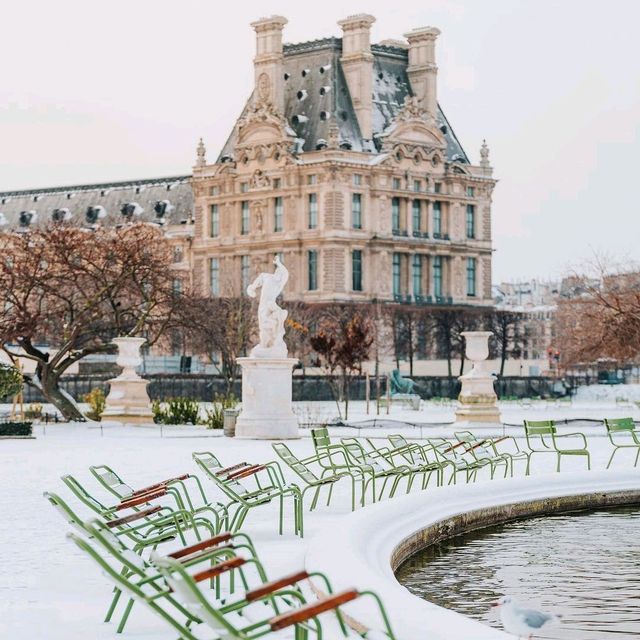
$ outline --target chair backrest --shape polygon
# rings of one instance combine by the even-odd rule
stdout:
[[[604,422],[608,432],[618,432],[631,431],[635,430],[635,423],[632,417],[625,417],[623,418],[615,418],[611,419],[605,418]]]
[[[320,480],[309,467],[300,461],[291,451],[288,446],[283,443],[273,443],[272,447],[278,456],[300,477],[309,484],[315,484],[321,481]]]
[[[329,446],[331,443],[331,441],[327,427],[319,427],[311,430],[313,444],[315,449]]]
[[[390,434],[387,438],[391,444],[394,448],[399,448],[407,446],[408,443],[405,437],[399,434]]]
[[[381,464],[380,459],[374,459],[366,452],[358,440],[354,438],[342,438],[341,443],[353,463],[363,465],[367,465],[373,469],[375,473],[387,470],[391,466],[388,464],[385,465]]]
[[[218,472],[224,468],[218,458],[212,452],[193,452],[192,457],[196,463],[204,472],[208,477],[216,483],[225,494],[235,500],[242,499],[242,496],[251,492],[249,489],[236,480],[230,480],[226,479],[224,474],[218,476]]]
[[[555,435],[557,431],[555,424],[555,421],[551,420],[537,421],[531,421],[525,420],[524,424],[526,435],[530,436],[535,435],[543,436],[546,435]]]
[[[126,484],[118,474],[112,469],[106,465],[95,465],[89,467],[90,471],[102,486],[114,495],[120,498],[123,498],[132,495],[134,491],[132,487]]]
[[[106,511],[110,511],[110,509],[101,503],[84,489],[84,487],[71,475],[68,474],[61,477],[62,480],[78,499],[95,512],[101,514]]]
[[[84,523],[81,519],[69,506],[61,497],[54,493],[48,492],[44,492],[43,495],[62,517],[67,523],[86,536],[87,532],[84,526]]]
[[[478,442],[478,438],[472,432],[468,431],[457,431],[453,434],[459,442],[466,442],[470,444],[475,444]]]
[[[188,611],[208,624],[211,628],[220,633],[220,637],[231,638],[240,637],[237,630],[228,622],[224,615],[211,606],[205,594],[203,594],[195,580],[180,562],[170,557],[162,557],[155,551],[149,558],[172,590],[172,597],[176,600]]]

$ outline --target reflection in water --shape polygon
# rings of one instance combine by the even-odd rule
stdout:
[[[510,523],[467,534],[433,546],[408,559],[397,571],[397,579],[414,594],[501,629],[497,611],[489,605],[503,594],[508,594],[521,603],[564,616],[560,624],[542,630],[535,636],[542,638],[590,640],[640,638],[640,508],[625,508],[534,518]]]

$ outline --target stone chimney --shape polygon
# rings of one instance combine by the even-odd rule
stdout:
[[[262,102],[271,103],[279,114],[284,114],[283,62],[284,60],[282,40],[282,33],[284,25],[288,22],[286,18],[279,16],[272,16],[259,19],[251,24],[256,33],[256,55],[254,59],[255,81],[254,104]]]
[[[436,27],[425,27],[413,30],[405,35],[409,45],[407,71],[413,93],[418,98],[420,105],[426,112],[429,119],[435,120],[437,116],[437,66],[435,62],[435,42],[440,32]]]
[[[343,31],[341,63],[352,100],[362,137],[366,139],[372,139],[372,94],[373,72],[373,54],[371,53],[370,38],[371,25],[375,22],[375,18],[367,14],[356,14],[338,22]]]

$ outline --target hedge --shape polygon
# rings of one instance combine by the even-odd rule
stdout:
[[[0,437],[5,436],[32,436],[32,422],[5,422],[0,424]]]

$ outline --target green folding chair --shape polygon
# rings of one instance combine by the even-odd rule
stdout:
[[[525,451],[521,450],[516,440],[513,436],[503,436],[496,438],[484,438],[480,439],[473,433],[469,431],[461,431],[454,433],[459,442],[463,441],[474,447],[476,446],[484,448],[491,447],[493,453],[496,458],[505,458],[509,461],[510,474],[513,478],[515,467],[515,461],[526,461],[525,475],[529,475],[530,469],[530,453]],[[499,450],[497,445],[501,445],[501,449],[510,444],[510,450]]]
[[[217,524],[216,530],[220,531],[228,528],[228,516],[225,505],[211,502],[206,495],[200,479],[196,475],[186,474],[168,479],[136,490],[128,484],[110,467],[106,465],[94,465],[89,468],[91,473],[104,488],[122,501],[155,493],[167,489],[167,495],[173,498],[178,509],[188,511],[195,515],[211,515]],[[200,503],[192,497],[187,487],[187,482],[194,484]]]
[[[305,493],[310,490],[315,490],[314,494],[310,507],[310,512],[316,508],[321,489],[324,487],[329,487],[326,505],[329,506],[332,496],[334,485],[342,479],[349,479],[351,483],[351,505],[352,511],[355,510],[356,492],[356,477],[353,472],[345,471],[330,475],[318,476],[311,467],[312,464],[320,464],[318,455],[311,456],[301,459],[294,455],[288,446],[283,443],[273,443],[272,447],[281,460],[304,482],[306,486],[302,491],[302,500],[304,500]]]
[[[231,509],[235,507],[235,512],[230,521],[229,528],[234,532],[241,527],[248,513],[251,509],[271,503],[276,498],[279,502],[279,533],[283,534],[284,500],[291,497],[293,504],[295,533],[303,537],[303,519],[302,496],[300,488],[294,484],[287,484],[279,466],[275,461],[263,464],[251,464],[244,462],[224,468],[216,456],[210,452],[194,452],[192,456],[195,462],[208,478],[213,481],[230,500],[226,510],[231,517]],[[240,481],[252,477],[256,487],[250,487]]]
[[[585,435],[579,432],[564,434],[558,434],[556,425],[554,420],[536,421],[531,421],[525,420],[524,423],[526,442],[529,449],[531,457],[535,454],[549,453],[555,455],[557,459],[556,471],[560,472],[561,460],[563,456],[571,456],[586,457],[587,461],[587,467],[590,471],[590,454],[588,450],[587,441]],[[563,445],[566,438],[578,439],[579,443],[568,448]]]
[[[633,418],[622,418],[604,419],[604,423],[606,427],[609,440],[614,448],[611,455],[606,468],[610,467],[616,453],[621,449],[631,448],[636,450],[634,465],[636,468],[640,455],[640,431],[636,430],[636,426]]]
[[[455,432],[454,434],[459,443],[463,443],[463,450],[465,454],[470,454],[475,461],[485,463],[490,466],[490,476],[493,480],[496,470],[500,467],[504,467],[504,477],[508,476],[510,465],[510,461],[508,457],[504,455],[492,453],[484,446],[486,441],[479,441],[473,436],[469,438],[465,436],[465,432]]]

